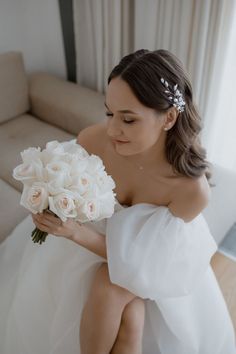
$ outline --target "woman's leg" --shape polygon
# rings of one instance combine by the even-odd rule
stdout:
[[[142,346],[143,332],[145,317],[145,304],[143,299],[137,297],[127,304],[123,312],[122,317],[120,328],[114,345],[110,353],[111,354],[142,354]]]
[[[107,263],[103,263],[96,272],[94,280],[89,293],[88,299],[83,310],[80,326],[80,338],[81,354],[109,354],[113,346],[119,331],[122,313],[126,305],[136,297],[136,296],[127,290],[110,282]]]

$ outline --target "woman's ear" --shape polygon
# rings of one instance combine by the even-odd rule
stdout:
[[[176,121],[178,117],[179,113],[175,107],[172,107],[167,111],[164,123],[164,126],[165,130],[168,130],[172,128],[176,122]]]

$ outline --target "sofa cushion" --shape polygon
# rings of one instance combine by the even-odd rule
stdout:
[[[28,87],[27,78],[25,73],[22,54],[18,52],[10,52],[6,53],[0,54],[0,123],[6,121],[24,113],[28,111],[29,109]]]
[[[63,80],[54,76],[44,73],[35,73],[30,75],[29,86],[30,87],[29,91],[31,106],[31,113],[35,116],[39,117],[43,120],[61,128],[72,134],[76,134],[82,129],[90,125],[97,123],[105,118],[104,95],[88,88],[83,87],[77,84]]]
[[[0,242],[2,242],[10,233],[14,228],[25,216],[29,214],[29,211],[20,205],[20,200],[21,194],[4,181],[0,179],[0,195],[1,199],[0,208],[0,218],[1,222],[0,233]]]
[[[0,126],[0,152],[1,150],[0,159],[0,177],[21,192],[23,186],[21,182],[15,180],[12,176],[12,172],[15,167],[22,162],[20,152],[29,147],[38,147],[44,148],[47,142],[53,140],[64,141],[72,139],[76,137],[58,128],[48,124],[28,114],[26,114],[11,120],[5,123]]]

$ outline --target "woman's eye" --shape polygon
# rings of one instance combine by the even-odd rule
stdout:
[[[134,120],[124,120],[125,123],[130,124],[134,122]]]
[[[130,124],[136,121],[134,120],[123,120],[123,122],[127,124]],[[107,112],[104,114],[108,117],[112,117],[114,115],[112,114],[113,113]]]
[[[113,114],[108,112],[106,112],[105,115],[108,116],[113,116]]]

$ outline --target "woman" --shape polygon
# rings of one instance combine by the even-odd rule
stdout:
[[[107,172],[115,179],[117,200],[116,210],[111,218],[82,226],[70,220],[62,223],[58,219],[46,213],[32,217],[34,224],[40,229],[61,238],[49,237],[44,247],[35,247],[29,239],[22,247],[22,238],[32,230],[32,220],[28,217],[16,228],[0,249],[5,261],[0,268],[11,266],[9,273],[12,278],[6,282],[11,298],[0,302],[8,324],[2,333],[5,339],[4,353],[35,353],[128,354],[170,354],[236,354],[233,326],[222,294],[210,265],[210,259],[218,248],[201,213],[208,203],[210,198],[209,165],[199,139],[201,127],[200,118],[193,101],[191,84],[179,60],[167,50],[138,50],[122,59],[109,76],[106,97],[107,121],[84,129],[78,136],[78,142],[89,152],[99,155],[103,159]],[[13,254],[17,241],[21,238],[18,251]]]

